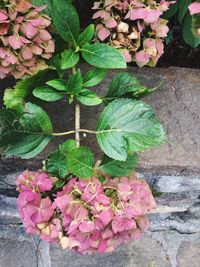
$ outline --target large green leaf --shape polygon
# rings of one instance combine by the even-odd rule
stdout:
[[[70,43],[75,47],[76,47],[79,40],[80,25],[79,18],[79,17],[75,8],[70,2],[71,1],[62,0],[58,0],[60,1],[52,1],[52,6],[51,4],[52,11],[53,23],[59,35],[66,41]]]
[[[155,114],[150,106],[140,101],[136,101],[128,99],[119,99],[110,103],[105,109],[101,115],[98,121],[97,128],[97,139],[100,146],[104,153],[111,158],[122,161],[126,161],[128,157],[128,153],[131,152],[143,151],[144,150],[152,147],[157,146],[164,142],[165,138],[164,132],[162,127],[155,118]]]
[[[80,69],[78,69],[75,74],[69,75],[68,82],[67,80],[66,88],[67,92],[72,94],[73,95],[79,94],[82,89],[83,85],[83,79],[81,74]]]
[[[179,10],[178,15],[178,19],[180,24],[182,23],[184,18],[187,13],[188,11],[189,13],[188,8],[189,4],[193,1],[191,0],[179,0],[178,7]]]
[[[110,175],[114,177],[114,176],[117,177],[126,176],[136,167],[138,159],[138,154],[136,153],[132,154],[134,155],[129,155],[126,161],[122,161],[114,160],[105,155],[99,167],[99,169]]]
[[[59,178],[64,178],[69,172],[69,168],[67,162],[67,156],[72,150],[76,148],[76,142],[73,140],[67,140],[66,142],[59,146],[59,149],[50,154],[45,162],[45,168],[47,172],[53,175],[55,175]]]
[[[102,103],[102,99],[98,97],[96,93],[90,90],[84,89],[79,93],[79,95],[77,97],[78,101],[83,104],[87,106],[93,106],[98,105]]]
[[[91,41],[94,35],[95,28],[93,24],[90,24],[89,26],[85,28],[83,32],[80,34],[79,39],[79,46],[82,46],[84,43],[89,42]]]
[[[151,93],[156,88],[150,89],[149,89],[143,86],[137,78],[127,72],[123,72],[116,75],[115,75],[110,84],[109,87],[108,91],[105,97],[104,96],[104,101],[107,103],[121,97],[134,99],[138,99]]]
[[[193,34],[192,29],[192,17],[188,12],[187,15],[185,17],[183,24],[183,29],[182,27],[183,33],[183,37],[185,42],[191,46],[192,48],[196,48],[200,43],[200,38],[197,37]]]
[[[68,174],[69,170],[67,165],[66,156],[59,150],[57,150],[49,155],[45,163],[45,168],[47,172],[58,177],[59,178],[63,178]]]
[[[106,44],[99,43],[95,43],[95,44],[85,46],[81,49],[84,60],[91,65],[96,66],[94,67],[100,68],[111,69],[126,68],[126,63],[123,56],[122,55],[118,50]]]
[[[81,147],[73,150],[68,154],[67,161],[69,168],[74,175],[79,176],[83,178],[87,178],[93,175],[94,171],[93,167],[94,163],[94,157],[92,152],[86,147]]]
[[[66,89],[66,81],[61,79],[53,79],[55,80],[51,80],[47,82],[46,83],[46,84],[59,91],[65,91]]]
[[[51,89],[49,86],[40,86],[42,87],[38,87],[34,89],[33,94],[36,97],[42,100],[49,102],[57,101],[63,98],[64,97],[64,93]]]
[[[25,159],[34,157],[38,154],[44,149],[51,139],[52,125],[50,120],[46,112],[36,105],[28,102],[25,106],[23,115],[20,116],[15,113],[17,112],[10,110],[0,110],[0,147],[1,153],[10,156],[18,156]]]
[[[79,53],[77,53],[72,49],[68,49],[70,50],[66,50],[62,53],[61,60],[61,69],[68,69],[74,67],[79,61]]]
[[[92,87],[99,84],[99,83],[103,81],[107,74],[108,70],[106,69],[94,68],[96,69],[93,69],[86,73],[86,75],[84,77],[84,87]]]

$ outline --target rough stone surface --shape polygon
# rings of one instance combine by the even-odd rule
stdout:
[[[27,241],[20,242],[8,239],[4,240],[0,240],[0,266],[3,267],[36,267],[37,265],[37,258],[35,253],[35,249],[32,243]]]
[[[170,262],[161,244],[150,236],[146,236],[139,241],[124,245],[114,251],[114,252],[103,255],[85,255],[80,257],[76,253],[64,251],[61,251],[57,246],[51,246],[50,252],[52,263],[52,267],[65,267],[68,261],[67,267],[77,267],[81,266],[88,267],[112,267],[110,266],[120,267],[124,266],[129,267],[149,267],[152,262],[155,262],[155,267],[171,267]]]
[[[189,242],[184,241],[181,245],[178,252],[177,259],[177,267],[183,267],[181,266],[188,267],[199,267],[200,263],[200,257],[199,259],[200,253],[200,244],[193,244]]]

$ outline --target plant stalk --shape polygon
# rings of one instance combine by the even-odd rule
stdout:
[[[78,147],[80,147],[80,104],[78,103],[76,103],[75,110],[75,138],[77,146]]]

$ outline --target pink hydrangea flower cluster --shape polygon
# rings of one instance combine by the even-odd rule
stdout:
[[[51,19],[47,16],[43,14],[38,13],[47,7],[44,6],[39,8],[34,7],[29,1],[13,0],[4,0],[0,7],[0,80],[12,74],[15,78],[19,79],[26,75],[32,75],[38,72],[38,71],[47,67],[45,60],[51,58],[55,48],[54,42],[51,35],[48,30],[48,28],[51,23]]]
[[[195,15],[200,14],[200,2],[196,2],[198,1],[191,3],[188,8],[189,8],[190,15],[193,15],[191,16]],[[200,24],[199,27],[196,31],[195,34],[200,37]]]
[[[124,243],[133,240],[139,239],[149,225],[146,215],[150,210],[155,209],[156,205],[150,189],[147,183],[143,180],[138,179],[134,174],[129,178],[125,177],[110,179],[108,176],[106,182],[101,183],[97,177],[92,177],[88,180],[80,178],[72,178],[58,193],[52,193],[53,183],[58,179],[49,177],[47,173],[41,172],[32,172],[26,171],[17,178],[17,189],[20,193],[18,199],[18,204],[21,217],[27,233],[39,235],[41,239],[45,240],[49,242],[59,243],[63,249],[71,249],[83,254],[96,252],[101,253],[109,252]]]
[[[127,62],[135,61],[139,67],[143,67],[144,65],[155,66],[158,60],[164,52],[163,38],[167,36],[169,29],[167,26],[168,21],[161,18],[161,16],[169,7],[173,2],[169,2],[165,0],[161,0],[158,4],[156,0],[100,0],[95,2],[93,8],[95,11],[93,18],[96,22],[96,28],[98,35],[98,39],[101,41],[107,42],[111,45],[120,50],[124,56]]]

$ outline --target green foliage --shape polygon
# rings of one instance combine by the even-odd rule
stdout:
[[[101,97],[91,88],[98,85],[104,80],[109,69],[126,68],[126,63],[121,53],[111,46],[100,43],[93,43],[94,31],[94,25],[90,25],[81,32],[79,18],[71,0],[33,0],[34,4],[38,6],[47,5],[46,13],[52,17],[54,26],[59,36],[56,39],[56,54],[49,62],[50,67],[29,78],[19,81],[14,89],[7,89],[4,98],[4,103],[7,109],[0,109],[0,152],[7,156],[16,156],[27,159],[35,156],[41,152],[51,140],[53,136],[67,135],[78,132],[76,124],[76,130],[62,133],[53,133],[51,121],[46,112],[40,107],[34,104],[26,102],[31,93],[36,97],[47,102],[58,101],[66,96],[71,104],[74,100],[78,103],[88,106],[94,106],[103,103],[108,104],[98,120],[96,131],[86,129],[86,132],[96,134],[99,145],[105,154],[99,169],[114,177],[128,175],[136,166],[138,158],[137,152],[159,145],[165,141],[165,137],[162,127],[156,119],[154,111],[146,104],[136,100],[152,92],[155,89],[149,89],[144,86],[133,76],[126,72],[119,73],[112,79],[105,97]],[[57,189],[61,187],[65,178],[73,175],[87,178],[94,175],[94,155],[87,147],[77,147],[78,140],[68,140],[64,143],[47,157],[44,167],[47,172],[61,179],[56,184]],[[81,70],[76,68],[81,57],[94,68],[82,75]],[[185,17],[185,8],[181,17]],[[71,72],[65,71],[72,68]]]
[[[98,122],[97,127],[97,139],[100,146],[104,153],[111,158],[122,161],[126,161],[130,152],[143,151],[148,148],[150,148],[159,145],[164,142],[165,138],[162,126],[158,122],[155,118],[155,114],[153,110],[146,104],[142,102],[128,99],[120,99],[112,102],[107,106],[101,115]]]
[[[51,80],[47,82],[46,83],[46,84],[55,89],[59,91],[65,91],[66,89],[66,81],[61,79],[54,79],[56,80]]]
[[[17,110],[18,112],[22,112],[24,108],[24,101],[36,87],[38,87],[42,85],[51,78],[57,77],[57,75],[55,71],[50,68],[41,71],[37,73],[37,74],[23,80],[18,81],[15,86],[14,89],[7,89],[4,94],[4,105],[8,108]]]
[[[7,156],[18,156],[25,159],[31,158],[35,156],[41,152],[46,146],[52,138],[51,136],[52,128],[51,122],[48,116],[44,110],[38,106],[28,102],[25,106],[23,115],[18,115],[15,111],[11,110],[6,110],[4,109],[0,110],[0,147],[1,153]]]
[[[106,69],[94,68],[96,69],[93,69],[88,72],[87,73],[84,77],[84,87],[92,87],[97,85],[102,82],[105,78],[107,74],[108,70]]]
[[[94,44],[85,46],[81,49],[84,60],[91,65],[92,65],[98,68],[112,69],[113,68],[117,69],[120,68],[126,68],[126,63],[122,55],[119,51],[112,47],[106,44],[98,43]]]
[[[192,18],[188,12],[184,20],[183,25],[183,35],[184,41],[188,44],[193,48],[196,48],[200,43],[200,38],[195,36],[193,33],[193,29]]]
[[[93,106],[98,105],[102,103],[102,99],[99,97],[98,97],[96,93],[90,90],[84,89],[83,89],[77,97],[78,101],[82,104],[86,105],[87,106]]]
[[[82,46],[83,44],[91,41],[94,35],[95,28],[93,24],[90,24],[89,26],[85,28],[85,29],[79,36],[79,46]]]
[[[70,50],[66,50],[62,53],[61,62],[61,68],[64,69],[68,69],[74,67],[79,61],[79,54],[74,51],[73,49],[68,49]]]
[[[110,175],[114,177],[126,176],[132,171],[133,171],[137,164],[138,158],[138,154],[136,153],[132,154],[134,155],[129,155],[126,161],[124,161],[114,160],[105,155],[104,156],[100,166],[99,165],[99,169]]]
[[[188,7],[190,3],[191,5],[192,0],[179,0],[178,9],[179,9],[178,16],[179,23],[182,23],[185,17],[188,12]]]
[[[36,97],[41,99],[42,100],[49,102],[56,101],[61,99],[65,96],[63,94],[52,89],[48,86],[40,86],[42,87],[38,87],[34,89],[33,94]]]
[[[68,156],[67,158],[67,162],[70,170],[71,170],[74,175],[84,178],[87,178],[93,175],[94,171],[94,166],[93,168],[94,162],[94,157],[91,151],[86,147],[82,147],[72,150],[71,152]]]
[[[197,34],[197,29],[200,28],[200,19],[198,19],[199,15],[190,16],[188,8],[189,6],[193,1],[191,0],[177,0],[175,4],[171,5],[168,11],[164,13],[164,14],[163,18],[168,19],[173,17],[173,20],[176,21],[176,19],[181,27],[184,41],[193,48],[196,48],[200,43],[200,38]]]
[[[84,147],[77,148],[76,146],[76,142],[73,140],[69,140],[59,146],[59,149],[54,152],[50,154],[45,162],[45,167],[46,171],[60,178],[62,178],[66,177],[68,173],[72,173],[83,178],[87,178],[93,175],[94,171],[93,164],[94,166],[94,157],[92,153],[88,148]]]
[[[47,172],[60,178],[62,178],[66,177],[69,172],[69,168],[67,162],[67,154],[71,152],[72,150],[76,148],[76,142],[73,140],[67,140],[66,142],[59,146],[59,149],[50,154],[45,162],[45,169]]]
[[[139,99],[149,94],[157,88],[149,89],[147,88],[142,85],[141,85],[140,81],[136,79],[137,78],[133,76],[126,72],[122,72],[115,75],[110,84],[106,95],[104,98],[104,103],[108,103],[118,98],[124,97],[123,98]]]
[[[58,0],[60,1],[52,1],[51,6],[51,14],[53,19],[53,23],[58,33],[63,39],[71,44],[75,47],[76,47],[79,40],[80,25],[79,18],[77,12],[75,8],[70,2],[71,1],[62,0]]]

